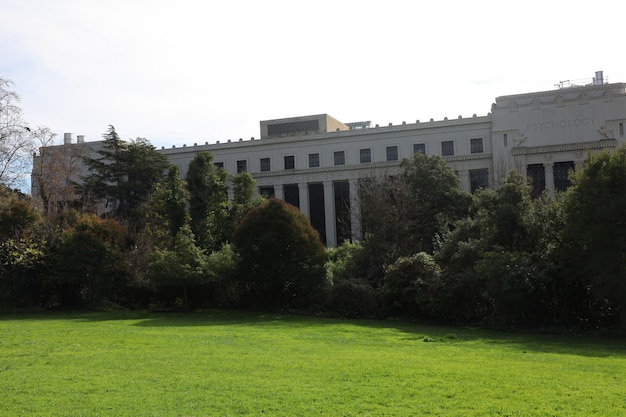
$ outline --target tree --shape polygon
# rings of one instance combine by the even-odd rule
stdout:
[[[188,218],[186,207],[188,201],[189,195],[184,183],[180,176],[178,167],[172,165],[169,169],[166,177],[160,182],[156,184],[143,209],[146,224],[146,228],[150,235],[155,239],[153,243],[158,247],[167,247],[171,244],[181,228],[188,223]]]
[[[460,190],[458,179],[450,167],[439,156],[427,156],[418,152],[413,158],[403,160],[398,175],[362,179],[360,189],[361,210],[365,233],[363,248],[359,256],[363,272],[374,286],[380,285],[384,272],[384,266],[393,263],[397,259],[421,252],[432,253],[452,222],[459,218],[466,210],[470,200],[470,195]]]
[[[202,285],[207,283],[210,277],[207,270],[208,262],[208,258],[204,250],[197,246],[192,232],[188,225],[181,227],[176,236],[172,249],[156,250],[153,254],[149,269],[149,277],[155,285],[157,289],[177,288],[182,290],[184,306],[188,307],[190,305],[189,296],[190,291],[199,289]]]
[[[0,184],[0,305],[7,306],[29,306],[36,298],[36,294],[33,289],[37,282],[37,273],[41,266],[43,257],[42,245],[35,239],[33,231],[39,219],[38,213],[34,210],[27,197],[16,191],[10,191]]]
[[[325,262],[326,256],[324,245],[320,241],[318,233],[313,229],[307,218],[294,207],[281,200],[271,199],[266,203],[251,210],[236,229],[233,238],[235,249],[240,258],[239,269],[241,278],[250,287],[251,302],[258,307],[269,308],[283,308],[287,307],[302,308],[311,306],[319,298],[320,292],[326,284]]]
[[[208,251],[217,250],[221,245],[224,233],[222,228],[227,218],[227,198],[226,171],[213,165],[213,155],[208,152],[200,152],[190,162],[186,178],[187,185],[190,195],[189,205],[190,223],[191,229],[196,238],[199,245]]]
[[[105,199],[109,209],[117,218],[129,218],[136,221],[138,216],[138,209],[146,200],[154,185],[162,179],[169,164],[166,157],[158,152],[147,140],[142,138],[129,142],[122,141],[119,137],[113,126],[109,126],[107,133],[103,135],[105,140],[101,149],[96,152],[100,156],[96,158],[88,157],[84,160],[91,174],[83,178],[83,195],[91,194],[98,199]]]
[[[21,109],[18,104],[19,102],[19,96],[12,88],[13,84],[10,80],[0,77],[0,183],[10,187],[15,187],[24,185],[26,176],[30,170],[32,154],[34,150],[34,142],[29,128],[23,118]]]
[[[563,258],[566,263],[566,272],[573,280],[585,282],[590,290],[591,303],[594,307],[594,313],[619,325],[622,330],[626,330],[626,222],[623,217],[626,212],[626,146],[620,146],[614,153],[604,152],[588,157],[584,169],[573,175],[573,185],[568,192],[565,204],[566,225],[563,236]]]
[[[455,317],[470,321],[484,321],[496,325],[513,325],[546,322],[554,318],[557,295],[554,279],[555,250],[558,245],[558,232],[563,226],[558,209],[558,199],[545,196],[535,200],[531,200],[530,189],[520,174],[512,172],[496,190],[484,189],[475,193],[466,218],[457,222],[453,230],[447,237],[440,250],[436,252],[436,260],[443,269],[441,293],[437,299],[438,309],[447,319]]]
[[[46,284],[46,293],[47,303],[51,306],[97,306],[103,302],[120,300],[131,278],[128,266],[124,259],[124,253],[128,248],[129,244],[126,232],[114,219],[100,219],[92,213],[75,219],[75,224],[63,231],[59,240],[49,248],[49,272]]]
[[[232,178],[233,198],[230,205],[224,238],[230,240],[234,231],[237,226],[245,216],[249,210],[255,206],[262,204],[263,198],[254,199],[255,180],[249,173],[245,172],[236,175]]]

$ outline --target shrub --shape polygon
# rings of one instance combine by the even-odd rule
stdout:
[[[329,280],[334,283],[350,279],[357,278],[357,266],[355,260],[355,255],[359,253],[362,249],[362,245],[358,242],[353,243],[346,241],[336,248],[327,248],[327,255],[328,259],[327,266],[327,271]]]
[[[376,291],[368,282],[358,279],[345,279],[333,284],[329,291],[326,306],[330,313],[345,317],[356,318],[367,318],[375,316],[379,309],[378,297]]]
[[[434,294],[435,284],[439,277],[439,269],[431,255],[421,252],[411,256],[398,258],[393,264],[386,267],[381,292],[384,305],[391,312],[414,316],[425,310],[429,310]]]
[[[311,306],[318,298],[327,281],[325,269],[326,253],[317,233],[310,224],[308,219],[294,207],[280,200],[270,199],[266,203],[251,210],[237,227],[233,237],[233,242],[240,259],[238,264],[240,277],[250,289],[250,302],[254,305],[265,308],[283,308],[287,307],[300,308]]]
[[[123,251],[128,248],[127,232],[115,220],[101,219],[94,215],[86,215],[77,219],[75,225],[65,230],[52,248],[49,259],[50,275],[45,283],[46,299],[48,306],[74,307],[78,306],[97,307],[107,302],[115,302],[121,298],[131,278],[130,270],[123,256]]]

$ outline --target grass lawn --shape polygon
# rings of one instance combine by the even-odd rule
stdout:
[[[0,416],[420,416],[626,416],[626,341],[585,337],[513,334],[457,327],[439,327],[396,322],[342,320],[229,312],[207,312],[191,314],[156,314],[143,312],[55,314],[0,314]]]

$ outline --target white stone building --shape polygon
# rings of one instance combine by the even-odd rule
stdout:
[[[359,204],[355,204],[358,178],[376,175],[387,175],[397,169],[401,160],[417,152],[441,156],[458,174],[462,190],[472,191],[479,187],[494,186],[513,169],[529,177],[536,195],[545,189],[551,191],[564,189],[568,186],[567,173],[581,166],[588,153],[608,148],[612,149],[624,141],[624,124],[626,120],[626,83],[607,83],[599,71],[595,78],[579,85],[562,85],[554,90],[497,97],[488,115],[465,118],[408,122],[399,125],[371,126],[369,122],[342,123],[326,114],[265,121],[260,122],[261,138],[231,142],[166,148],[160,150],[185,175],[190,161],[199,151],[209,151],[214,155],[215,163],[232,175],[242,171],[250,172],[256,180],[259,193],[280,198],[296,206],[307,215],[327,245],[334,246],[348,236],[360,237]],[[350,231],[338,224],[338,212],[345,206],[350,215]]]

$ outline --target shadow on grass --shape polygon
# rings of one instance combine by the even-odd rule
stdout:
[[[254,312],[230,311],[218,310],[193,313],[144,313],[144,319],[136,323],[137,326],[148,327],[171,326],[179,327],[192,326],[217,326],[262,325],[271,328],[309,328],[313,326],[332,326],[343,325],[363,327],[373,329],[393,329],[403,334],[402,339],[419,343],[443,343],[460,345],[472,342],[481,342],[487,345],[505,346],[523,353],[532,352],[576,355],[594,357],[626,356],[626,340],[622,338],[610,338],[591,335],[565,334],[547,334],[528,332],[507,332],[460,326],[446,326],[416,323],[393,320],[365,320],[326,318]]]
[[[353,326],[375,330],[392,329],[401,333],[400,339],[416,343],[424,343],[447,344],[460,346],[477,342],[487,345],[493,344],[499,348],[505,347],[523,353],[531,352],[544,353],[565,354],[594,357],[626,357],[626,340],[622,338],[608,338],[591,335],[563,334],[546,334],[527,332],[504,332],[470,327],[423,324],[393,320],[367,320],[328,318],[272,313],[220,310],[209,310],[192,313],[186,312],[154,312],[142,311],[104,312],[30,312],[0,313],[0,321],[23,320],[62,320],[82,322],[133,321],[132,325],[140,327],[239,326],[266,326],[269,330],[276,328],[304,329],[313,327],[336,326]]]

